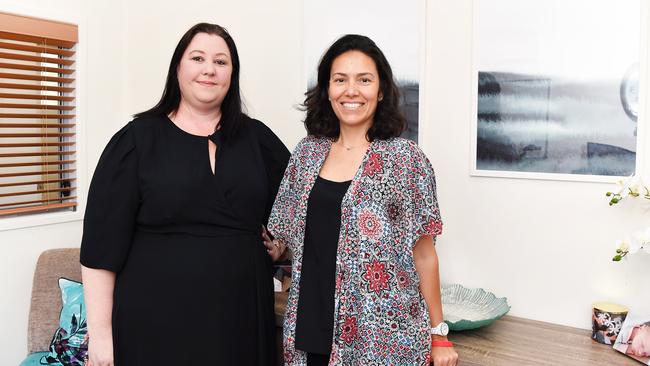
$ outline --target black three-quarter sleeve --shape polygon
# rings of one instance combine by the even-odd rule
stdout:
[[[290,152],[279,138],[273,133],[274,132],[260,121],[258,130],[258,140],[260,145],[268,180],[268,197],[263,220],[264,224],[266,225],[281,182],[290,157]]]
[[[137,172],[138,166],[133,133],[130,123],[113,136],[102,154],[96,169],[90,186],[83,228],[83,235],[81,247],[81,264],[89,268],[104,269],[118,273],[122,268],[130,248],[138,209],[140,204],[140,196]]]

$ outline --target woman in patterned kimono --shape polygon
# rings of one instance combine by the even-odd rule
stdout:
[[[414,142],[398,137],[407,123],[399,108],[399,92],[386,58],[371,39],[357,35],[346,35],[335,42],[324,55],[319,64],[317,85],[307,92],[304,105],[307,112],[305,123],[308,134],[296,147],[284,175],[269,221],[269,230],[282,247],[286,243],[293,256],[292,279],[284,325],[284,356],[287,365],[426,365],[434,360],[436,366],[454,366],[458,356],[446,336],[448,327],[443,323],[437,255],[434,244],[435,237],[441,233],[442,225],[436,197],[434,172],[427,158]]]

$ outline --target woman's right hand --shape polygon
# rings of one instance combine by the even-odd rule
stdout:
[[[95,334],[89,338],[88,351],[88,358],[84,366],[114,366],[113,345],[112,335],[110,334]]]
[[[285,253],[286,247],[283,243],[276,239],[272,239],[270,234],[264,225],[262,225],[262,233],[261,231],[263,242],[266,248],[266,250],[269,255],[274,262],[282,258]]]
[[[113,353],[112,321],[113,294],[116,274],[108,270],[89,268],[82,265],[82,280],[84,284],[84,296],[86,307],[88,334],[88,358],[85,363],[86,366],[114,366]]]

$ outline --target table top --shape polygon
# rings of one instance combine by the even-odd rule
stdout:
[[[605,365],[610,366],[638,366],[642,364],[630,358],[615,350],[611,346],[598,343],[590,339],[591,332],[587,330],[553,324],[511,316],[505,316],[486,327],[478,329],[459,332],[453,332],[447,337],[454,342],[460,359],[459,366],[522,366],[529,365],[544,366],[548,365],[559,366]]]
[[[638,366],[642,364],[618,352],[610,346],[601,344],[592,340],[590,336],[591,332],[587,330],[570,327],[511,316],[506,316],[485,327],[478,329],[450,333],[448,338],[455,343],[455,348],[459,355],[459,366],[592,366],[596,365],[611,366]],[[276,293],[275,313],[277,326],[282,327],[282,319],[287,299],[287,293]]]

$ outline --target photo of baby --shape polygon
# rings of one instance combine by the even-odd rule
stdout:
[[[613,348],[647,365],[650,365],[650,316],[639,317],[632,313],[630,313],[624,322]]]

